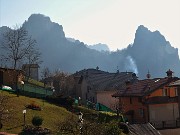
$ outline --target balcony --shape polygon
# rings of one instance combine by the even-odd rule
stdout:
[[[144,103],[147,104],[159,104],[172,103],[177,103],[178,102],[178,98],[176,95],[176,97],[162,96],[157,96],[155,97],[151,97],[145,100]]]

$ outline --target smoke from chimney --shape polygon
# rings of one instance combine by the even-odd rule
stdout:
[[[131,71],[135,73],[136,73],[137,76],[138,72],[137,66],[134,60],[131,56],[127,56],[126,59],[125,68],[127,71]]]

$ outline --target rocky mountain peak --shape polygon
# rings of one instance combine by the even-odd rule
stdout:
[[[178,68],[180,65],[178,53],[178,49],[173,47],[165,38],[159,31],[151,31],[147,28],[142,25],[140,25],[136,31],[135,36],[134,42],[129,51],[131,55],[137,63],[139,71],[141,71],[140,76],[141,77],[146,74],[147,70],[150,69],[152,74],[157,77],[159,76],[163,76],[163,73],[169,68],[173,69],[177,74]]]
[[[33,14],[28,18],[28,22],[33,23],[43,22],[44,23],[50,23],[51,21],[49,17],[42,14]]]
[[[59,23],[52,22],[50,18],[44,15],[40,14],[32,14],[28,19],[28,20],[24,22],[23,27],[25,27],[29,32],[31,34],[37,33],[37,34],[33,36],[37,37],[36,36],[40,37],[38,36],[43,35],[46,33],[52,33],[50,34],[55,35],[59,37],[64,38],[65,36],[62,25],[57,24]]]
[[[135,46],[144,47],[146,46],[157,47],[157,45],[161,45],[168,44],[165,42],[167,42],[164,36],[158,31],[150,31],[149,29],[142,25],[140,25],[137,29],[135,35],[134,44]],[[139,46],[140,45],[142,46]]]

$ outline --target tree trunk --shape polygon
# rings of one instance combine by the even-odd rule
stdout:
[[[17,68],[16,67],[16,61],[14,61],[14,64],[13,69]]]

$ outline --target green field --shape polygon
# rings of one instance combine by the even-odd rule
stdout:
[[[0,95],[4,95],[9,96],[9,99],[7,103],[9,114],[12,115],[10,119],[7,121],[2,121],[3,125],[3,127],[4,128],[0,129],[0,132],[4,131],[10,133],[16,133],[16,134],[20,133],[23,128],[23,110],[25,109],[27,110],[26,117],[26,124],[32,125],[31,122],[32,118],[37,115],[42,117],[44,119],[42,127],[45,127],[51,129],[54,133],[57,129],[57,124],[64,120],[64,118],[69,117],[74,117],[74,115],[66,110],[65,108],[54,105],[43,101],[44,100],[39,99],[26,97],[24,96],[20,96],[18,97],[14,94],[3,91],[0,90]],[[41,107],[44,110],[38,111],[36,110],[26,109],[25,106],[32,103],[33,102]]]
[[[0,90],[0,97],[4,96],[8,96],[9,98],[7,102],[6,101],[8,111],[10,116],[11,116],[8,120],[4,121],[2,121],[3,127],[0,131],[1,132],[5,132],[9,133],[20,134],[21,133],[23,128],[24,120],[23,110],[26,109],[26,120],[26,125],[32,125],[31,121],[34,116],[40,116],[44,119],[43,123],[41,127],[50,129],[53,132],[50,134],[57,134],[57,130],[59,125],[62,125],[62,123],[65,119],[65,121],[70,123],[71,125],[72,123],[75,128],[77,126],[78,118],[77,114],[81,111],[83,114],[83,119],[85,119],[88,125],[93,132],[100,132],[98,127],[94,129],[92,125],[96,123],[98,121],[101,123],[107,121],[109,124],[109,120],[113,120],[115,118],[116,120],[116,115],[115,113],[105,112],[101,112],[85,108],[86,107],[80,106],[74,106],[73,113],[69,112],[65,108],[57,106],[53,104],[48,103],[41,99],[33,98],[22,96],[17,97],[17,95],[7,91],[4,91]],[[43,109],[40,111],[34,110],[28,109],[27,110],[25,106],[26,106],[33,103],[41,107]],[[75,131],[79,133],[79,132],[80,131],[76,130]],[[98,124],[99,125],[94,125],[95,127],[100,125]]]

